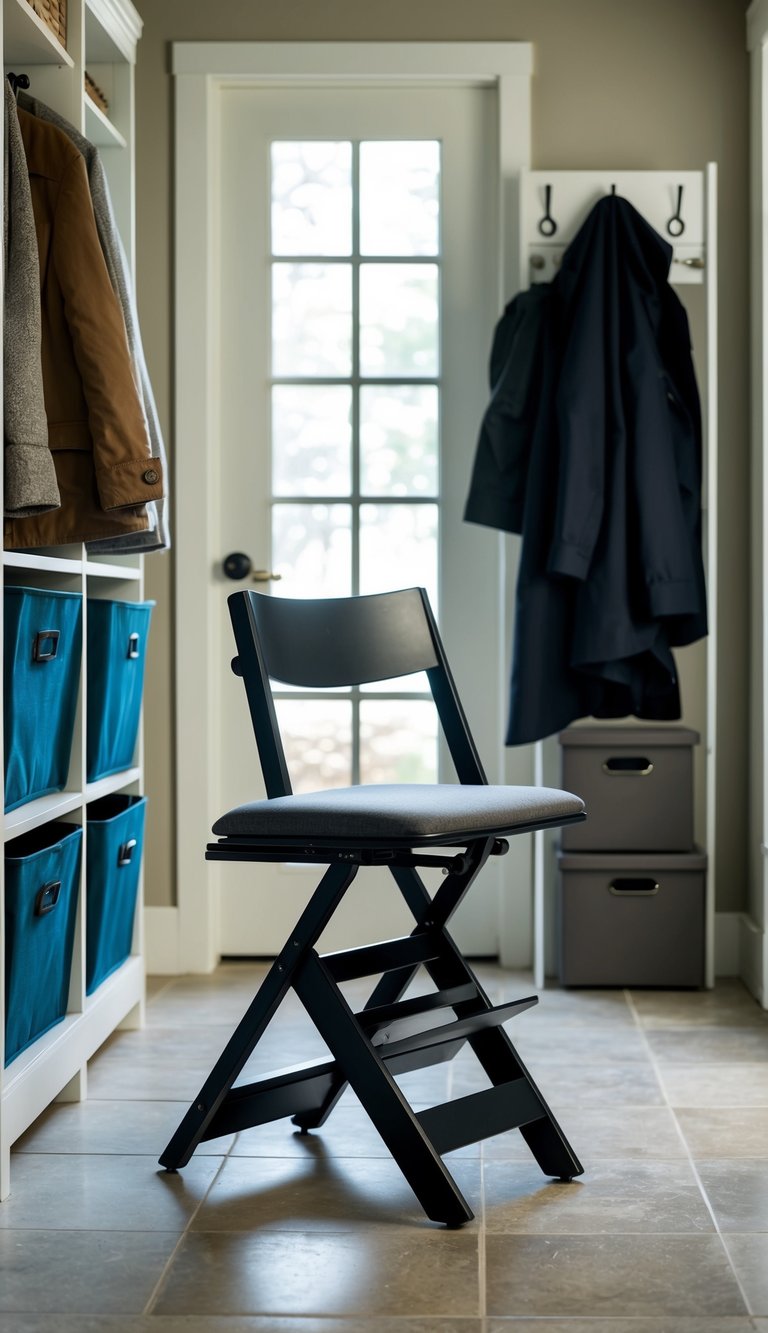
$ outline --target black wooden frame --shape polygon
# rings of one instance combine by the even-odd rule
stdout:
[[[431,1220],[455,1227],[474,1215],[441,1157],[449,1151],[517,1126],[545,1174],[567,1181],[583,1169],[502,1025],[539,1001],[535,995],[495,1007],[447,930],[448,923],[489,857],[506,853],[510,834],[579,821],[583,814],[566,818],[447,836],[331,839],[225,837],[207,847],[207,858],[223,861],[305,860],[329,867],[223,1052],[159,1160],[170,1171],[186,1165],[198,1143],[289,1115],[303,1132],[321,1127],[348,1086],[353,1089]],[[412,589],[376,597],[297,603],[245,591],[229,598],[238,652],[232,668],[243,676],[269,797],[292,794],[272,699],[270,675],[291,683],[349,684],[425,669],[461,783],[487,783],[447,662],[424,590]],[[362,865],[387,865],[414,919],[413,932],[400,938],[321,956],[314,947]],[[296,992],[334,1058],[291,1067],[244,1086],[233,1085],[290,988]],[[467,1042],[488,1076],[488,1088],[445,1104],[414,1112],[393,1076],[451,1059]],[[381,974],[362,1010],[353,1012],[340,987],[345,980]],[[446,876],[431,898],[417,868],[438,864]],[[421,967],[437,989],[406,1000],[405,992]],[[277,653],[269,657],[275,629],[277,620]],[[347,627],[357,614],[357,629],[350,635]]]

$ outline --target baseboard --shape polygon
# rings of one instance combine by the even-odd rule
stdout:
[[[179,955],[179,927],[177,907],[144,906],[144,932],[147,975],[177,975],[182,971]]]
[[[739,975],[744,983],[760,1004],[766,1007],[766,997],[764,991],[763,962],[764,956],[764,931],[748,914],[744,913],[740,915],[739,948]]]
[[[735,977],[740,975],[740,923],[742,914],[738,912],[716,912],[715,917],[715,975],[719,977]]]

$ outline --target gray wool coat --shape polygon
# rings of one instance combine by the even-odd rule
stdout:
[[[41,359],[41,313],[39,257],[26,157],[19,126],[15,96],[9,84],[4,79],[4,249],[3,354],[4,406],[4,515],[10,518],[27,517],[60,507],[60,497],[53,458],[49,448]]]
[[[97,149],[62,116],[36,99],[20,92],[19,105],[32,114],[55,125],[66,134],[85,160],[96,225],[111,283],[122,309],[128,345],[137,386],[144,411],[152,456],[161,458],[165,483],[165,498],[147,503],[149,527],[146,531],[123,534],[114,538],[105,538],[86,543],[90,552],[108,554],[136,551],[141,553],[169,548],[171,543],[168,498],[168,469],[165,447],[152,388],[145,359],[127,260],[115,219],[105,170]]]

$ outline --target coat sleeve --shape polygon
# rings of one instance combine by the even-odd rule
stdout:
[[[494,333],[490,362],[491,398],[483,416],[464,515],[465,520],[511,532],[522,533],[529,461],[536,421],[536,391],[540,377],[545,300],[539,290],[518,297],[508,305]]]
[[[53,231],[52,253],[88,410],[99,502],[104,510],[138,506],[163,496],[163,479],[161,459],[152,457],[145,419],[132,372],[122,313],[112,288],[97,233],[84,160],[79,154],[65,171],[60,188]]]

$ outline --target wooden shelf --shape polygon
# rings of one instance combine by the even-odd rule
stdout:
[[[3,6],[4,50],[4,63],[7,68],[16,65],[63,65],[73,69],[73,59],[47,26],[34,12],[26,0],[4,0]]]
[[[4,837],[6,842],[41,825],[69,814],[83,804],[83,794],[79,791],[66,790],[35,799],[4,815]]]
[[[4,551],[3,556],[3,564],[5,568],[77,575],[83,572],[83,560],[49,555],[39,555],[26,552],[14,551]]]
[[[86,560],[84,567],[87,576],[130,581],[138,581],[141,577],[141,570],[134,565],[111,563],[92,560]]]
[[[87,784],[85,791],[85,801],[90,802],[118,791],[140,779],[142,770],[138,767],[133,767],[120,772]]]
[[[97,105],[86,90],[84,94],[84,99],[86,114],[86,137],[97,146],[127,148],[127,141],[102,109]]]

